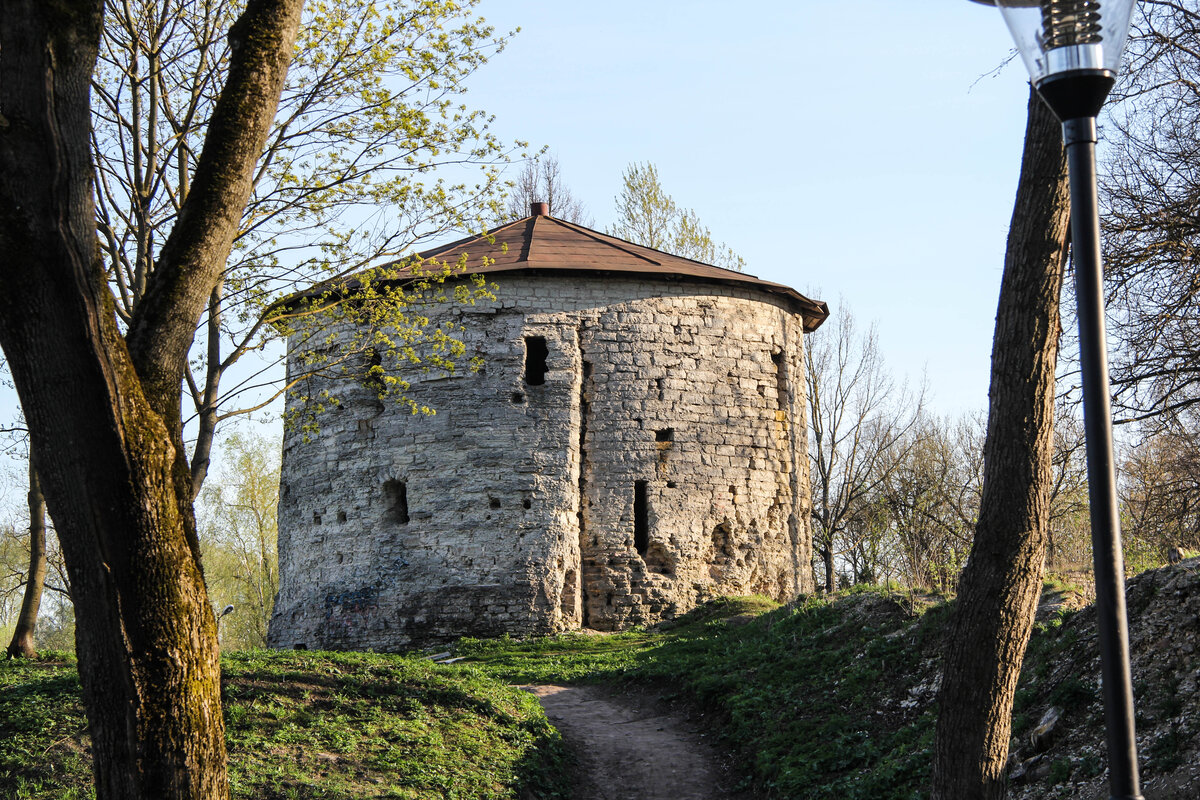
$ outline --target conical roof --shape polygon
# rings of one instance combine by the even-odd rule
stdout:
[[[824,302],[812,300],[786,285],[761,280],[751,275],[706,264],[639,245],[545,214],[537,214],[489,230],[486,234],[473,236],[419,253],[420,258],[453,263],[466,254],[466,272],[479,274],[521,271],[613,273],[636,273],[669,279],[716,282],[750,287],[787,298],[795,311],[803,315],[805,331],[815,330],[828,316],[828,307]]]

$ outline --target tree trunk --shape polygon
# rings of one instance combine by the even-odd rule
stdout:
[[[826,594],[833,593],[837,588],[835,578],[834,555],[833,547],[831,543],[833,539],[832,533],[829,533],[829,544],[821,551],[824,568],[825,578],[825,585],[824,590]]]
[[[1012,703],[1040,592],[1048,518],[1053,437],[1054,380],[1060,328],[1059,303],[1070,209],[1066,167],[1059,122],[1031,89],[1022,168],[1009,236],[993,343],[989,417],[984,453],[984,476],[980,511],[973,548],[960,580],[958,601],[945,654],[934,755],[932,800],[988,800],[1004,798]]]
[[[11,658],[35,658],[37,654],[33,635],[39,612],[47,568],[46,543],[45,502],[31,449],[30,454],[28,504],[30,520],[29,526],[30,538],[30,564],[22,604],[12,639],[7,649],[7,655]]]
[[[220,349],[221,335],[220,331],[223,297],[223,280],[218,282],[211,294],[208,307],[207,332],[206,382],[195,402],[198,410],[196,441],[194,446],[191,467],[191,487],[193,500],[198,498],[211,463],[211,453],[215,437],[215,430],[219,421],[218,410],[219,387],[223,371]]]
[[[47,501],[58,530],[76,606],[78,651],[98,800],[223,800],[228,797],[216,625],[202,576],[192,506],[191,476],[183,450],[179,393],[194,328],[227,258],[250,188],[250,177],[273,118],[299,23],[300,0],[251,0],[230,33],[232,64],[214,114],[193,185],[143,300],[123,339],[105,277],[95,228],[89,90],[100,38],[104,0],[8,0],[0,17],[0,339],[24,410]]]

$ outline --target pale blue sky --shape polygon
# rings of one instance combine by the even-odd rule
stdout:
[[[702,1],[556,3],[539,0],[485,0],[478,10],[499,29],[522,28],[508,48],[473,77],[468,102],[496,114],[495,131],[552,148],[572,192],[586,204],[600,230],[611,223],[621,172],[632,161],[653,161],[668,192],[746,260],[748,272],[807,291],[815,287],[836,312],[842,299],[862,325],[875,320],[889,365],[916,382],[926,369],[936,412],[954,414],[986,407],[990,343],[1007,229],[1017,180],[1026,112],[1027,80],[1019,60],[992,76],[1012,48],[999,12],[964,0],[730,3]]]
[[[861,0],[736,3],[701,0],[611,0],[605,4],[540,0],[484,0],[478,10],[500,30],[523,28],[506,49],[472,78],[467,103],[495,114],[496,133],[551,147],[573,192],[586,204],[600,230],[611,222],[622,170],[632,161],[653,161],[668,192],[746,260],[748,272],[819,296],[837,313],[843,300],[863,326],[876,321],[886,359],[895,373],[916,382],[927,372],[933,410],[953,415],[985,409],[992,325],[1023,136],[1027,82],[1019,61],[992,75],[1012,48],[999,12],[964,0]],[[9,420],[16,403],[11,392],[0,392],[0,412]]]

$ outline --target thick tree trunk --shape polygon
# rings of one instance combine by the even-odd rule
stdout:
[[[984,483],[973,549],[960,581],[958,601],[945,654],[933,768],[932,800],[991,800],[1004,797],[1012,703],[1034,617],[1041,584],[1050,494],[1055,370],[1060,329],[1059,304],[1070,209],[1066,167],[1059,122],[1031,89],[1022,171],[1009,235],[993,345],[989,418],[984,453]]]
[[[298,25],[301,0],[251,0],[231,32],[232,63],[188,199],[125,339],[121,337],[98,250],[92,185],[89,91],[101,30],[104,0],[8,0],[0,17],[0,338],[27,420],[49,508],[57,525],[76,606],[78,654],[99,800],[220,800],[228,796],[216,626],[201,572],[192,506],[191,475],[183,454],[179,391],[194,327],[225,263],[250,187],[250,177],[273,117]]]
[[[175,449],[162,419],[151,410],[119,333],[96,247],[89,147],[89,87],[100,31],[102,2],[45,4],[31,0],[6,5],[0,43],[4,69],[0,84],[0,110],[8,123],[1,139],[0,224],[5,226],[0,299],[0,336],[28,423],[46,495],[57,524],[75,599],[80,673],[92,742],[97,798],[227,798],[216,628],[197,560],[189,544],[191,520],[175,490]]]
[[[12,639],[7,649],[7,655],[11,658],[35,658],[37,654],[33,635],[38,617],[47,569],[46,548],[46,515],[45,502],[31,450],[29,468],[29,489],[27,497],[30,520],[29,526],[30,540],[30,563],[21,607]]]

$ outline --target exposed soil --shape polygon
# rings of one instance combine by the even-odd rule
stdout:
[[[730,770],[731,756],[717,745],[714,734],[704,729],[703,718],[691,718],[646,691],[595,686],[544,685],[523,687],[539,698],[547,715],[578,759],[573,800],[730,800],[743,797],[730,788],[736,781]]]

